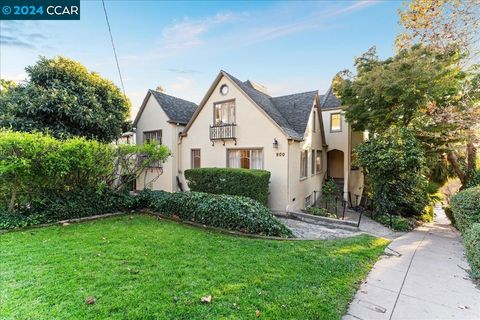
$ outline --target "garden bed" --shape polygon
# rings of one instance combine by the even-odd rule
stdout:
[[[254,319],[258,310],[260,318],[281,319],[341,319],[358,286],[387,244],[386,240],[364,236],[332,241],[275,241],[233,237],[215,232],[202,230],[140,214],[135,214],[61,226],[54,226],[0,235],[0,276],[2,287],[0,294],[0,314],[6,318],[28,318],[39,319],[62,318],[114,319],[137,318],[182,319],[217,319],[221,318]],[[201,302],[201,297],[212,295],[211,304]]]

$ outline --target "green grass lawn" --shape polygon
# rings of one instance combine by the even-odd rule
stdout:
[[[386,240],[365,236],[329,241],[271,241],[229,236],[143,215],[132,215],[63,226],[48,227],[0,235],[0,319],[244,319],[256,319],[256,310],[260,310],[260,319],[341,319],[358,286],[387,244]],[[200,298],[212,294],[212,304],[201,304]],[[90,305],[84,303],[88,296],[94,296],[97,303]]]

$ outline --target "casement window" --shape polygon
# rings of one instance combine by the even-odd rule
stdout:
[[[306,151],[301,151],[300,160],[300,179],[305,178],[307,177],[308,167],[308,150],[304,150]]]
[[[313,114],[313,119],[312,128],[313,132],[316,132],[316,112],[314,109]]]
[[[235,102],[236,101],[232,100],[231,101],[227,101],[214,104],[214,124],[216,125],[229,124],[234,124],[235,122]]]
[[[305,197],[305,209],[311,207],[312,205],[312,195],[310,194],[309,196]]]
[[[342,130],[341,113],[333,113],[331,114],[330,115],[330,131],[333,132],[341,132]]]
[[[201,153],[200,149],[191,149],[191,167],[192,169],[201,167]]]
[[[163,144],[162,143],[162,130],[156,130],[154,131],[144,131],[143,134],[143,139],[144,143],[149,143],[154,142],[159,145]]]
[[[322,156],[322,152],[321,150],[317,150],[316,153],[316,160],[315,164],[316,168],[316,173],[320,173],[322,169],[322,165],[321,160]]]
[[[316,150],[312,150],[311,153],[311,174],[313,175],[317,172],[315,171],[316,169]]]
[[[263,149],[227,149],[227,167],[232,168],[258,169],[263,169]]]

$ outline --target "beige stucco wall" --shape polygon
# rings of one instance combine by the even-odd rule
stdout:
[[[140,190],[144,189],[145,183],[148,183],[146,187],[155,190],[176,191],[176,177],[175,173],[177,170],[177,143],[178,131],[182,130],[183,126],[178,126],[175,124],[167,123],[169,119],[154,97],[150,96],[140,117],[136,127],[136,140],[138,144],[143,144],[143,131],[162,130],[162,144],[168,147],[172,152],[172,156],[167,159],[163,164],[163,171],[157,180],[150,183],[161,171],[156,168],[147,169],[137,180],[136,189]]]
[[[289,145],[289,162],[290,166],[289,179],[289,205],[287,209],[292,211],[306,208],[305,207],[305,198],[310,195],[312,195],[312,204],[315,197],[319,197],[326,168],[325,153],[323,150],[323,146],[318,111],[317,112],[317,117],[314,119],[312,110],[310,117],[305,133],[305,137],[304,141],[298,142],[291,141]],[[311,158],[312,154],[312,150],[322,150],[322,162],[321,171],[312,174],[312,163]],[[307,177],[301,179],[300,176],[301,151],[305,150],[308,150],[308,154]],[[316,132],[313,132],[313,121],[316,121]],[[318,191],[315,196],[314,191]]]

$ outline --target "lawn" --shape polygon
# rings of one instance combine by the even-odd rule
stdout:
[[[48,227],[0,235],[0,319],[244,319],[255,319],[257,309],[262,319],[341,319],[357,288],[386,245],[388,241],[365,235],[347,239],[326,241],[272,241],[229,236],[143,215],[131,215],[62,226]],[[201,304],[201,296],[212,295],[212,303]],[[95,298],[96,304],[86,304],[85,299],[90,296]]]

